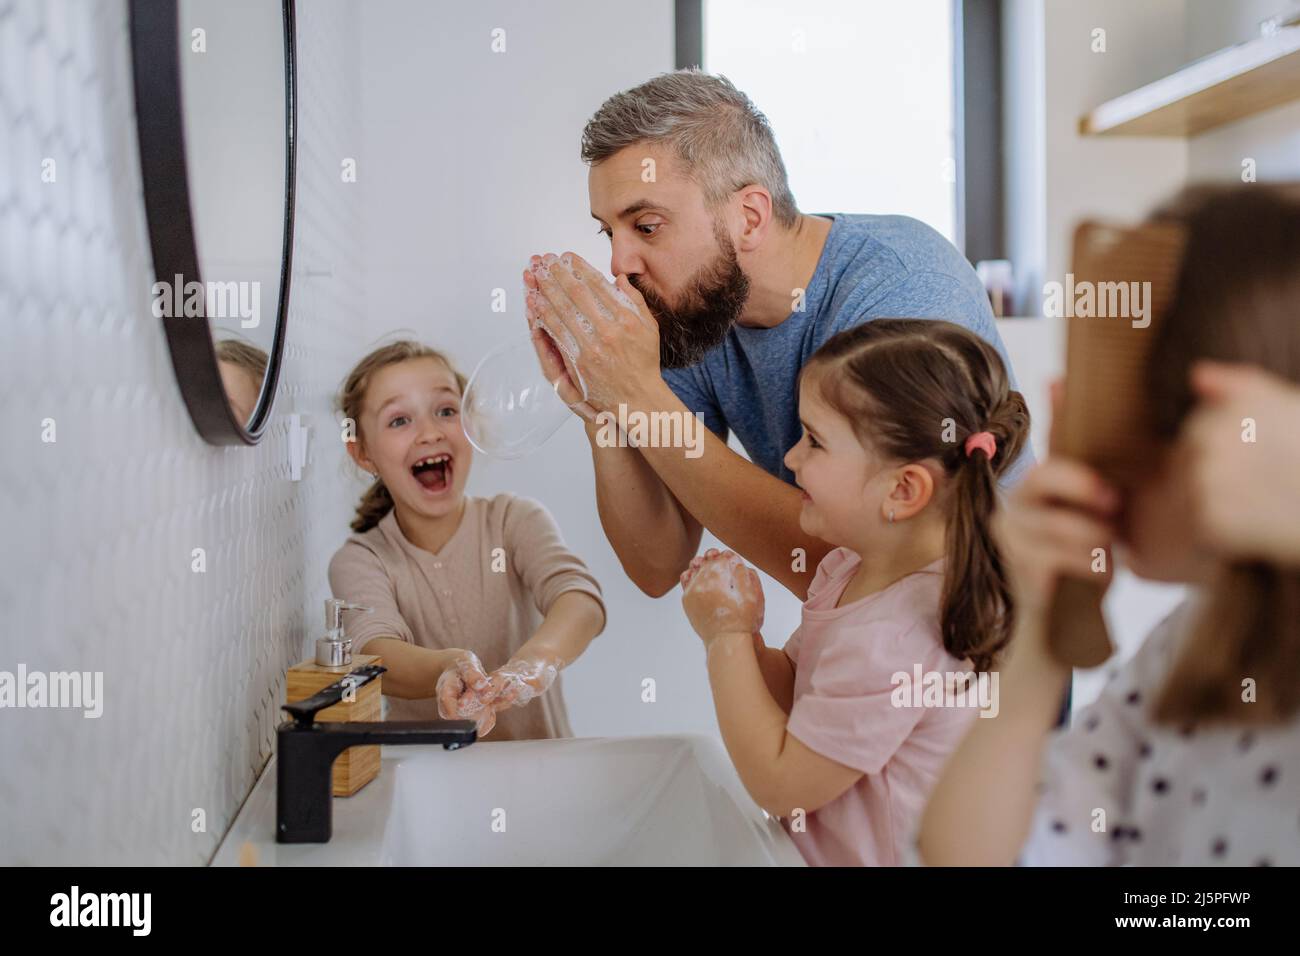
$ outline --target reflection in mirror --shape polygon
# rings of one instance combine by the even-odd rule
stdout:
[[[266,352],[254,345],[236,338],[227,338],[215,342],[216,354],[223,387],[237,419],[244,423],[251,421],[268,367],[268,356]]]
[[[186,165],[199,271],[205,287],[206,310],[227,398],[239,424],[251,427],[266,378],[269,354],[274,350],[280,304],[286,220],[286,174],[287,170],[285,24],[280,0],[181,0],[179,7],[179,48]]]

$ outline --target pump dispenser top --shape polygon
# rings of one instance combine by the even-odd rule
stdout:
[[[350,638],[346,636],[342,615],[344,610],[354,610],[370,612],[373,608],[355,604],[336,598],[330,598],[325,601],[326,634],[316,642],[316,664],[326,667],[340,667],[352,664],[352,643]]]

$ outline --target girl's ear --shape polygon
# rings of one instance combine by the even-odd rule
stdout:
[[[352,440],[344,443],[348,454],[357,466],[369,474],[373,473],[375,469],[372,463],[366,455],[363,444],[358,436]]]
[[[895,522],[915,516],[925,508],[933,498],[935,487],[934,478],[930,470],[918,463],[910,463],[900,467],[895,471],[891,488],[881,504],[882,518],[889,522],[891,511]]]

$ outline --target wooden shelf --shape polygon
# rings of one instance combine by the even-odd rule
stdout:
[[[1079,120],[1080,135],[1189,136],[1300,98],[1300,27],[1287,27],[1272,35],[1225,48],[1194,62],[1165,77],[1101,104]]]

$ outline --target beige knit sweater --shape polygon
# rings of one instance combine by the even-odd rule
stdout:
[[[559,594],[574,589],[589,594],[604,607],[600,587],[583,562],[566,548],[557,526],[545,507],[533,499],[502,494],[489,499],[467,496],[461,523],[438,554],[414,546],[403,534],[392,511],[369,531],[350,537],[331,560],[328,574],[334,596],[375,609],[373,613],[347,612],[344,623],[355,653],[361,653],[370,639],[385,636],[432,649],[467,648],[479,656],[487,672],[501,666],[534,632]],[[527,704],[502,711],[488,740],[539,739],[572,736],[559,676],[547,692]],[[432,696],[418,700],[387,697],[389,720],[438,719],[437,702]]]

